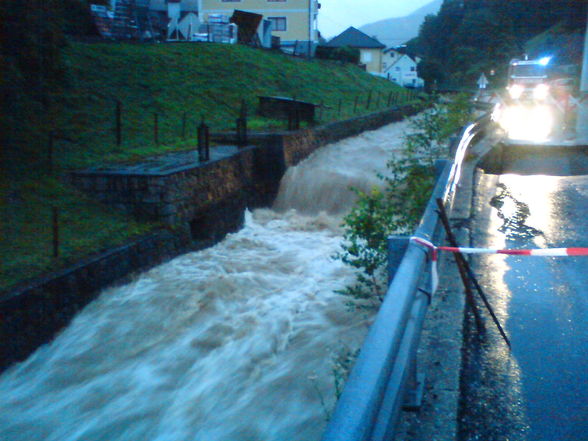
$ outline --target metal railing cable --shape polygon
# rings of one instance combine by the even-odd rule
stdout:
[[[391,280],[386,296],[371,327],[323,437],[322,441],[366,441],[393,440],[402,409],[408,399],[417,397],[423,383],[417,373],[416,354],[423,324],[430,301],[430,267],[427,253],[406,238],[390,238],[392,254],[388,258],[400,264],[389,265],[395,273]],[[443,161],[440,174],[415,235],[438,243],[442,230],[437,211],[436,199],[441,198],[450,206],[454,197],[460,168],[468,146],[485,127],[489,119],[481,118],[462,131],[455,162]],[[418,403],[410,403],[408,407],[418,407]]]

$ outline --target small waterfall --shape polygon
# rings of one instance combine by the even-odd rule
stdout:
[[[384,171],[386,162],[398,145],[406,123],[398,123],[322,148],[298,166],[292,168],[284,179],[275,210],[263,209],[246,215],[246,227],[212,248],[184,255],[140,275],[128,285],[105,290],[96,301],[86,307],[54,341],[36,351],[28,360],[12,367],[0,377],[0,439],[4,441],[128,441],[163,440],[250,441],[319,440],[336,398],[334,383],[339,367],[336,361],[359,348],[371,322],[370,314],[350,310],[344,297],[334,292],[355,280],[352,270],[331,256],[339,250],[341,239],[340,216],[351,207],[352,195],[347,188],[351,185],[366,190],[379,183],[374,173]]]
[[[377,174],[386,174],[386,164],[394,152],[402,147],[404,133],[407,129],[407,121],[386,126],[378,130],[366,132],[358,136],[341,141],[318,150],[305,161],[294,167],[289,168],[282,180],[278,196],[273,207],[278,211],[284,211],[288,209],[295,209],[300,213],[315,215],[321,212],[337,215],[345,214],[352,206],[356,198],[352,187],[365,192],[382,184]]]

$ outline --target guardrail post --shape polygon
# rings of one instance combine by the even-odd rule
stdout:
[[[390,236],[387,241],[388,243],[388,259],[387,263],[388,281],[388,286],[396,274],[397,269],[401,262],[408,247],[411,238],[404,236]]]
[[[437,159],[434,164],[435,170],[435,179],[438,180],[445,168],[450,162],[449,160],[443,159]]]
[[[404,400],[401,408],[406,411],[417,411],[421,409],[424,393],[425,375],[423,371],[421,370],[417,361],[417,352],[415,347],[415,350],[411,356],[410,364],[408,368],[408,375]],[[421,292],[419,295],[426,295]]]

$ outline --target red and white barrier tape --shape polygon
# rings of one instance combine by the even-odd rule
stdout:
[[[438,251],[443,251],[466,254],[499,254],[508,255],[531,256],[556,257],[565,256],[588,256],[588,248],[559,248],[537,249],[501,249],[479,248],[436,246],[428,240],[417,237],[411,237],[411,241],[425,247],[431,251],[432,269],[431,268],[432,288],[432,294],[436,291],[438,284],[437,261],[438,256]]]

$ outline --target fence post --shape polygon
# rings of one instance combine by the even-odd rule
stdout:
[[[49,133],[48,146],[48,165],[49,173],[53,175],[54,167],[53,161],[54,149],[54,131],[50,129]]]
[[[55,258],[59,257],[59,215],[58,208],[52,206],[52,239],[53,257]]]
[[[300,127],[300,117],[298,105],[296,97],[293,97],[291,106],[289,106],[288,117],[288,130],[292,131],[293,130],[298,130]]]
[[[342,99],[339,99],[338,106],[338,119],[341,119],[342,105]]]
[[[115,126],[116,145],[119,146],[121,145],[122,137],[122,105],[120,101],[121,100],[116,100],[115,124]]]
[[[157,113],[154,113],[154,140],[156,145],[159,145],[159,117]]]
[[[204,121],[204,117],[202,117],[201,123],[198,127],[197,135],[198,139],[198,156],[199,162],[204,162],[209,160],[209,139],[210,141],[209,132],[209,128]]]
[[[237,146],[246,146],[248,142],[247,135],[247,109],[245,100],[243,99],[241,103],[240,114],[236,121],[237,141]]]
[[[182,119],[182,123],[181,136],[184,141],[186,138],[186,133],[187,117],[187,113],[185,112],[183,112]]]
[[[324,113],[324,102],[325,101],[321,100],[319,106],[319,121],[323,121],[322,120]]]
[[[370,90],[368,94],[367,102],[366,105],[366,109],[368,109],[369,110],[372,98],[372,90]]]

